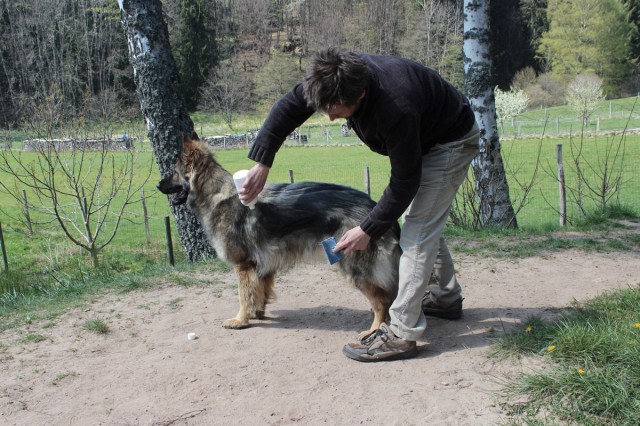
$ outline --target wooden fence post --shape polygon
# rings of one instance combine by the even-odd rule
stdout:
[[[370,174],[369,167],[367,166],[365,166],[364,173],[364,183],[365,191],[371,198],[370,185]]]
[[[3,239],[2,226],[0,222],[0,244],[2,251],[3,262],[4,266],[4,270],[7,271],[8,269],[8,263],[6,250],[4,238]]]
[[[565,179],[563,165],[562,144],[557,144],[556,147],[557,164],[558,174],[559,191],[560,207],[560,226],[566,226],[566,196]]]
[[[164,221],[165,219],[165,224],[167,243],[168,254],[169,262],[171,266],[174,266],[174,256],[172,244],[171,229],[170,224],[170,220],[169,216],[165,216]]]
[[[143,209],[144,223],[146,235],[146,241],[149,246],[150,243],[150,236],[149,225],[148,214],[145,197],[144,188],[141,188],[141,200]]]
[[[290,183],[294,183],[294,174],[293,170],[290,169],[289,172]]]
[[[25,214],[26,219],[29,232],[29,236],[32,236],[33,232],[32,230],[32,226],[30,218],[28,203],[27,199],[26,190],[22,190],[24,206]]]

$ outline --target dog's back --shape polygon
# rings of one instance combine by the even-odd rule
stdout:
[[[264,252],[277,252],[281,257],[274,266],[278,269],[292,265],[306,254],[318,251],[322,240],[330,236],[335,236],[339,239],[345,232],[361,224],[376,204],[367,194],[346,186],[319,182],[302,182],[291,184],[278,184],[268,185],[258,199],[255,213],[248,212],[247,220],[254,229],[257,239],[254,249],[257,257],[264,257]],[[398,280],[397,273],[400,254],[399,241],[400,228],[397,224],[381,238],[371,241],[366,250],[354,252],[340,261],[339,268],[352,282],[356,287],[361,288],[364,281],[375,283],[389,292],[395,294]],[[273,264],[273,259],[268,262],[263,258],[262,265]]]
[[[277,184],[267,185],[259,199],[261,206],[258,221],[260,229],[274,237],[283,237],[289,234],[300,232],[309,233],[317,238],[327,234],[332,235],[339,231],[342,226],[351,228],[357,226],[364,220],[375,204],[367,195],[350,187],[328,183],[314,182],[302,182],[291,184]]]

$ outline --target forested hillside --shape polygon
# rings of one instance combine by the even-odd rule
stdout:
[[[339,45],[355,50],[406,56],[433,68],[462,88],[462,1],[455,0],[177,0],[163,2],[172,48],[182,76],[183,93],[190,109],[216,110],[231,120],[233,115],[266,107],[300,79],[309,55],[322,46]],[[0,124],[5,127],[34,125],[43,128],[39,121],[48,120],[48,127],[54,129],[60,123],[79,120],[109,120],[138,114],[137,99],[117,2],[113,0],[0,0]],[[584,72],[596,73],[603,81],[606,94],[613,97],[635,94],[640,90],[637,60],[640,54],[638,33],[640,0],[503,0],[492,2],[491,34],[494,84],[506,90],[514,85],[527,92],[531,106],[548,106],[564,102],[563,93],[570,80]]]

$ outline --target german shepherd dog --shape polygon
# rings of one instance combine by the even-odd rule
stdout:
[[[268,184],[258,197],[254,210],[240,203],[231,174],[218,164],[205,144],[199,141],[184,138],[182,154],[175,167],[174,174],[161,180],[157,187],[163,194],[172,194],[170,201],[174,206],[186,203],[200,221],[211,245],[220,259],[234,266],[239,282],[239,312],[234,318],[223,321],[224,328],[239,329],[248,327],[250,318],[264,319],[266,304],[274,297],[274,279],[276,273],[291,267],[298,261],[323,253],[320,242],[330,236],[339,236],[362,222],[375,205],[367,194],[345,186],[315,182],[303,182],[291,184]],[[343,275],[368,298],[374,313],[371,329],[361,333],[361,337],[377,329],[386,320],[389,308],[397,293],[399,259],[401,252],[399,244],[400,228],[397,224],[379,239],[371,241],[366,250],[354,252],[343,258],[338,264]]]

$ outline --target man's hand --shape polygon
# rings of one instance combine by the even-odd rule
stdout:
[[[347,231],[338,242],[335,247],[333,251],[335,253],[344,250],[343,254],[346,255],[354,251],[363,250],[367,247],[370,241],[371,237],[367,234],[358,226]]]
[[[269,167],[260,163],[256,163],[249,171],[245,180],[241,191],[239,191],[239,198],[244,204],[248,204],[256,198],[264,188],[270,169]]]

